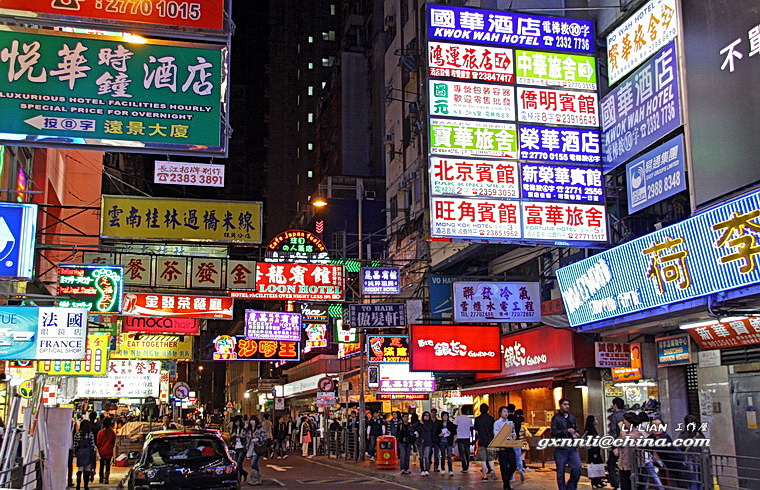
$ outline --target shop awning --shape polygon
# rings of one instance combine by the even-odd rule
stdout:
[[[459,390],[463,396],[471,396],[489,393],[515,391],[534,388],[551,388],[554,379],[554,375],[549,377],[532,378],[519,380],[511,379],[506,379],[490,381],[476,384],[466,388]]]

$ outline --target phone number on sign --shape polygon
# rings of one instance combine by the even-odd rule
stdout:
[[[519,114],[522,121],[531,122],[550,123],[594,126],[598,125],[598,117],[594,114],[577,114],[573,113],[561,114],[548,114],[544,112],[534,111],[523,111]]]
[[[96,0],[96,7],[110,13],[128,13],[134,15],[140,14],[147,17],[153,15],[154,5],[152,0]],[[192,20],[197,20],[201,19],[201,5],[197,3],[193,3],[169,0],[161,0],[156,3],[155,7],[160,17],[189,19]]]

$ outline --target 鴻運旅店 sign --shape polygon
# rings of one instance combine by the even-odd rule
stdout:
[[[54,376],[105,376],[108,362],[108,355],[110,347],[110,333],[88,333],[86,343],[86,353],[84,359],[80,360],[49,360],[37,362],[37,372],[43,374]]]
[[[321,264],[262,263],[257,263],[256,290],[251,298],[262,299],[319,301],[325,300],[340,301],[345,298],[344,269],[343,265]]]
[[[400,281],[399,268],[395,267],[372,267],[361,269],[362,285],[362,294],[396,295],[400,293]]]
[[[231,320],[233,316],[233,299],[228,297],[216,297],[162,294],[142,293],[130,293],[124,295],[124,302],[123,315],[130,316],[141,316],[208,319],[216,319]]]
[[[213,346],[212,360],[235,361],[299,361],[301,353],[300,342],[269,340],[256,340],[246,339],[240,336],[221,335],[214,339]]]
[[[428,42],[428,54],[429,76],[434,77],[443,77],[504,83],[512,83],[514,79],[513,50],[500,47],[488,47],[436,42]]]
[[[119,334],[116,340],[116,350],[111,353],[111,359],[147,359],[158,360],[162,359],[171,360],[191,360],[193,357],[193,336],[187,336],[183,337],[168,335],[139,335],[123,333],[125,334]]]
[[[410,330],[409,342],[411,351],[410,371],[455,372],[497,372],[501,371],[500,329],[499,325],[411,325]]]
[[[256,340],[274,340],[293,341],[297,342],[301,340],[301,336],[302,314],[290,312],[272,311],[245,310],[245,338]]]
[[[112,313],[121,311],[124,275],[122,266],[100,265],[66,264],[59,264],[58,269],[58,294],[66,298],[58,301],[58,306],[76,308],[85,308],[92,313]]]
[[[83,308],[41,307],[32,307],[2,306],[0,310],[0,359],[15,360],[84,360],[86,349],[88,310]]]
[[[125,333],[139,333],[173,335],[200,335],[200,326],[197,319],[189,318],[155,317],[124,316],[122,320],[122,331]]]
[[[615,368],[620,367],[624,368],[631,367],[631,349],[630,344],[626,343],[600,342],[595,342],[596,367],[605,368]]]
[[[516,83],[522,85],[533,85],[559,87],[572,89],[597,90],[596,78],[595,59],[590,56],[533,51],[515,50],[516,64]]]
[[[453,291],[454,318],[456,322],[541,322],[539,283],[530,282],[454,282]]]
[[[12,134],[14,141],[25,137],[26,144],[48,146],[55,143],[93,148],[130,151],[224,156],[226,152],[226,137],[222,130],[224,94],[223,87],[227,84],[226,45],[192,44],[151,39],[142,44],[124,42],[122,37],[64,33],[53,31],[14,28],[0,33],[0,46],[6,54],[8,76],[0,78],[0,92],[7,95],[0,100],[0,109],[4,116],[0,121],[0,133]]]
[[[261,243],[262,218],[260,202],[198,200],[159,198],[149,198],[133,196],[113,196],[103,195],[101,207],[101,235],[105,238],[178,240],[177,239],[227,243]]]

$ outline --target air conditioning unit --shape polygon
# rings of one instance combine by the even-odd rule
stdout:
[[[370,200],[374,200],[376,198],[376,194],[375,191],[369,190],[365,190],[364,193],[364,199]]]
[[[392,134],[386,134],[385,137],[384,142],[386,146],[389,146],[394,144],[394,135]]]

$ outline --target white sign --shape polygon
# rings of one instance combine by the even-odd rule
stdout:
[[[624,343],[600,342],[595,342],[595,354],[596,362],[595,366],[601,368],[627,368],[631,367],[632,359],[630,344]]]
[[[454,317],[456,322],[480,323],[503,322],[541,322],[540,303],[540,290],[538,282],[453,282],[453,298]]]
[[[164,161],[155,161],[154,174],[154,183],[165,184],[219,187],[224,187],[224,178],[225,172],[224,165],[195,163],[176,162]]]
[[[182,400],[186,399],[189,395],[190,391],[189,385],[184,382],[178,382],[174,384],[173,392],[173,396],[178,399]]]
[[[77,397],[82,398],[144,398],[150,396],[158,398],[160,385],[160,363],[143,360],[109,360],[107,377],[77,378]]]
[[[623,24],[613,31],[607,38],[608,76],[610,86],[630,72],[666,44],[675,38],[678,32],[677,0],[651,0],[643,6]]]
[[[431,186],[431,194],[436,195],[453,195],[465,197],[488,196],[503,198],[519,198],[518,174],[518,165],[515,161],[471,159],[453,156],[454,157],[430,157],[430,167],[429,171]]]
[[[702,351],[699,352],[699,368],[716,367],[721,366],[721,352],[718,348],[714,350]]]
[[[410,372],[408,364],[379,364],[379,387],[378,392],[383,393],[430,393],[435,391],[435,378],[432,372]]]
[[[543,88],[517,87],[518,122],[558,125],[565,125],[589,127],[599,127],[598,106],[598,98],[596,93],[590,92],[581,92]]]
[[[453,237],[502,239],[521,238],[521,230],[520,207],[518,201],[504,201],[492,199],[470,199],[439,197],[431,197],[431,237]]]
[[[590,205],[567,203],[522,202],[522,218],[524,238],[529,239],[553,240],[594,241],[607,241],[607,231],[604,205]]]
[[[440,77],[478,80],[502,83],[514,83],[513,50],[499,47],[455,44],[456,43],[428,42],[428,64],[430,77]]]
[[[37,359],[44,360],[80,360],[85,358],[86,352],[86,346],[88,315],[88,309],[77,308],[39,307],[38,318],[37,353]]]
[[[473,119],[484,119],[504,121],[515,121],[514,86],[500,86],[475,83],[437,80],[429,80],[430,112],[431,116],[450,117],[457,117]]]
[[[275,410],[284,410],[285,408],[285,401],[284,397],[275,397]]]
[[[431,154],[477,157],[492,157],[516,159],[518,154],[517,135],[516,125],[497,122],[456,120],[430,118],[430,150]]]

